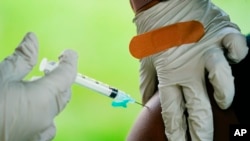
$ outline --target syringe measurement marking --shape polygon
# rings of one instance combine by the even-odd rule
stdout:
[[[110,86],[99,81],[93,80],[95,79],[90,79],[89,77],[79,74],[78,74],[75,82],[79,85],[83,86],[98,92],[114,99],[117,95],[119,91],[118,89],[110,87]]]

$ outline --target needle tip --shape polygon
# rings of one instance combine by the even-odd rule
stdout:
[[[135,103],[147,108],[148,110],[149,108],[149,107],[142,104],[136,101],[135,102]]]

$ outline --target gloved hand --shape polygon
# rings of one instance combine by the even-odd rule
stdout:
[[[32,81],[24,81],[23,79],[31,70],[34,65],[36,65],[38,52],[38,42],[34,33],[27,33],[27,34],[11,56],[8,57],[0,63],[0,141],[47,141],[52,140],[55,135],[55,127],[53,121],[54,117],[58,115],[64,108],[68,102],[71,96],[70,87],[76,78],[77,70],[77,60],[78,58],[76,52],[70,50],[66,50],[59,56],[59,65],[56,69],[42,77]]]

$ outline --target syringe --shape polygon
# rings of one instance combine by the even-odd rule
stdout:
[[[134,100],[134,99],[124,92],[120,90],[110,86],[101,82],[86,76],[79,73],[78,73],[76,78],[75,83],[88,88],[106,96],[110,97],[110,98],[114,99],[112,102],[112,106],[117,107],[121,107],[119,106],[126,107],[127,107],[127,103],[135,103],[140,105],[143,106],[142,104]],[[41,61],[40,65],[39,70],[46,73],[51,71],[57,67],[58,65],[58,63],[54,62],[47,62],[49,61],[45,58]]]

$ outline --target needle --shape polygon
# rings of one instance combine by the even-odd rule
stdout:
[[[149,109],[149,107],[140,103],[136,101],[134,102],[139,105],[140,105]]]

